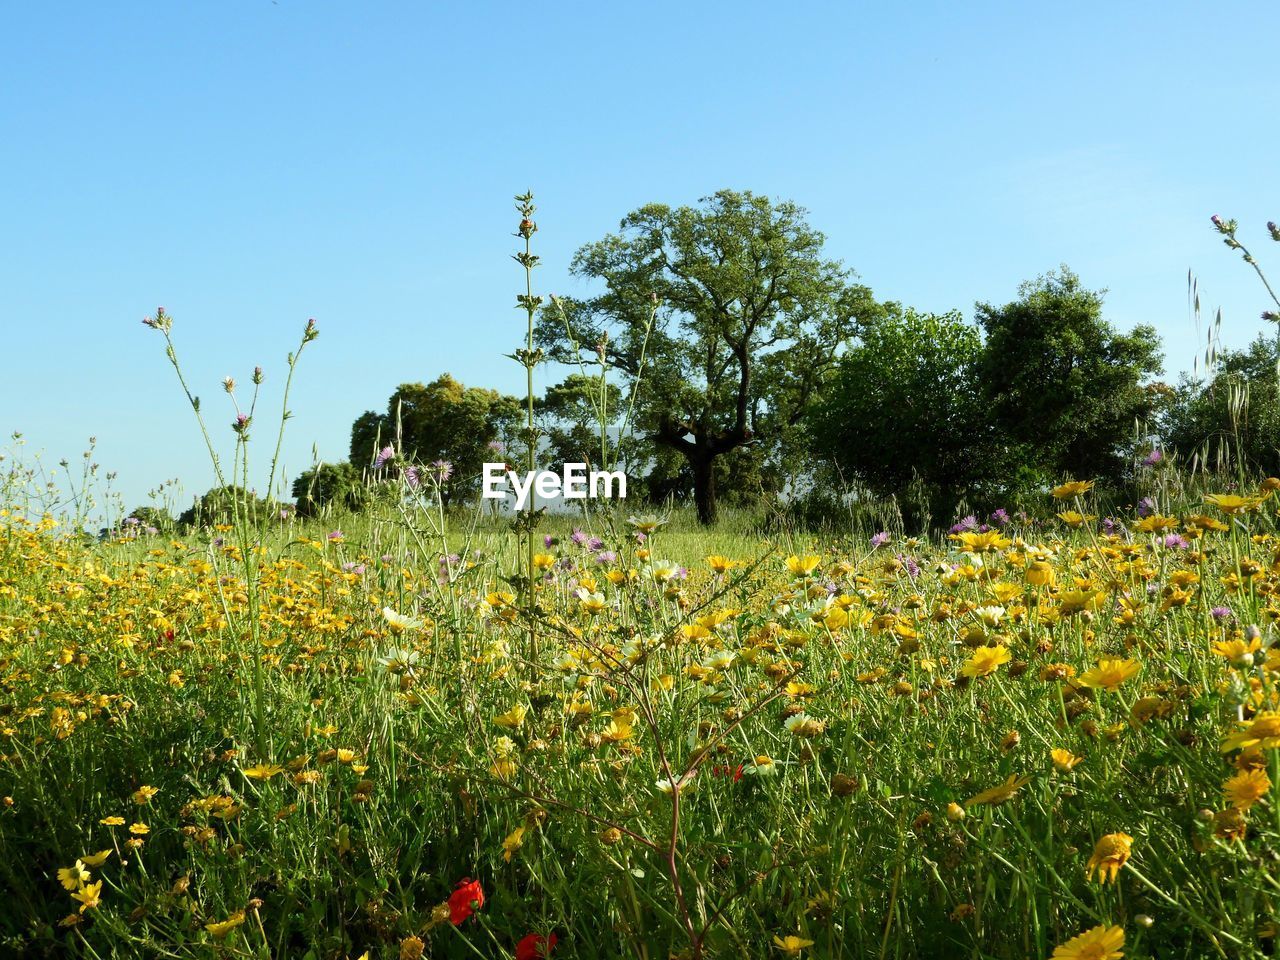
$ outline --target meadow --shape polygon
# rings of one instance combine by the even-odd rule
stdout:
[[[1168,469],[1136,505],[1102,503],[1086,480],[1056,486],[1036,511],[964,519],[948,533],[911,539],[892,524],[818,536],[729,516],[703,529],[688,514],[630,515],[625,506],[545,519],[532,536],[499,517],[442,508],[428,480],[388,479],[383,497],[365,513],[160,532],[133,523],[92,539],[11,499],[0,517],[0,948],[3,956],[404,958],[431,957],[1056,957],[1070,959],[1272,956],[1277,931],[1280,723],[1278,480],[1201,489]],[[533,590],[521,575],[532,546]]]

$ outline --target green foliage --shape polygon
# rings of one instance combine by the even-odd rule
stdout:
[[[1148,379],[1161,371],[1160,343],[1153,328],[1141,325],[1124,335],[1102,318],[1103,293],[1085,290],[1077,276],[1065,267],[1021,286],[1018,299],[1002,306],[978,303],[975,314],[986,335],[986,346],[979,367],[980,384],[994,423],[1009,446],[1006,471],[1013,462],[1031,467],[1047,479],[1066,476],[1115,480],[1122,475],[1127,463],[1126,447],[1134,435],[1135,424],[1149,419],[1157,407],[1158,390],[1147,385]]]
[[[419,383],[402,384],[390,397],[386,414],[365,412],[352,424],[351,463],[360,466],[371,464],[379,449],[392,444],[406,460],[421,463],[449,461],[454,471],[442,490],[446,500],[459,498],[477,488],[482,465],[488,459],[497,459],[489,449],[489,444],[511,433],[519,415],[519,401],[493,390],[465,386],[446,373],[427,385]]]
[[[361,510],[368,499],[368,489],[360,470],[350,463],[344,461],[336,463],[322,463],[302,473],[294,482],[291,492],[296,501],[299,516],[315,516],[327,507],[340,506],[355,513]]]
[[[864,329],[859,343],[841,358],[838,371],[809,418],[814,453],[831,464],[842,477],[859,481],[877,495],[902,497],[915,479],[924,483],[934,518],[949,521],[961,492],[985,481],[992,473],[990,433],[976,375],[983,354],[980,333],[955,312],[937,316],[894,306],[881,319]]]
[[[600,446],[600,431],[597,413],[592,401],[601,395],[601,378],[573,372],[560,383],[549,387],[535,405],[544,444],[548,447],[553,468],[567,462],[580,462],[603,468]],[[608,410],[618,410],[622,401],[622,392],[616,384],[605,383],[604,396]]]
[[[185,527],[203,527],[213,525],[236,525],[238,520],[255,524],[279,515],[280,505],[271,500],[258,497],[256,493],[237,486],[228,485],[210,489],[178,517],[178,524]]]
[[[1246,350],[1221,352],[1211,378],[1202,383],[1183,375],[1162,425],[1166,448],[1188,462],[1195,462],[1198,466],[1280,476],[1280,399],[1276,374],[1280,353],[1276,341],[1259,336]]]
[[[175,524],[175,520],[166,508],[153,506],[139,506],[130,512],[127,516],[137,520],[140,525],[153,527],[160,531],[172,530]]]
[[[576,276],[603,281],[606,290],[593,298],[564,302],[564,313],[544,311],[538,337],[554,359],[571,363],[604,349],[609,364],[630,385],[644,377],[637,399],[637,427],[652,444],[676,451],[689,465],[698,512],[704,524],[714,519],[717,503],[717,459],[748,444],[762,445],[764,460],[795,462],[795,430],[808,403],[832,367],[840,344],[880,310],[866,287],[854,283],[854,273],[822,255],[824,236],[809,226],[803,208],[747,193],[722,190],[694,207],[644,206],[624,217],[618,233],[580,248],[571,267]],[[654,300],[660,305],[650,326]]]

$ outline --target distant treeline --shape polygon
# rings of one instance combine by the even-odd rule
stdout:
[[[1201,376],[1162,380],[1162,346],[1153,326],[1120,331],[1104,318],[1104,299],[1065,266],[1023,284],[1009,303],[976,303],[971,321],[956,311],[935,315],[877,299],[850,268],[823,255],[824,236],[809,226],[803,208],[743,192],[722,191],[692,207],[645,206],[624,217],[618,232],[579,249],[571,271],[599,291],[594,297],[540,303],[536,347],[554,368],[571,371],[535,400],[536,434],[530,438],[522,399],[456,381],[448,374],[395,388],[383,411],[366,411],[353,422],[348,461],[318,465],[295,479],[292,506],[262,505],[311,515],[331,505],[358,511],[388,470],[435,463],[443,498],[455,504],[476,496],[482,462],[521,458],[532,441],[547,470],[569,461],[627,469],[632,500],[690,502],[704,522],[714,521],[719,505],[824,509],[850,488],[910,505],[920,523],[948,524],[961,503],[979,509],[1009,505],[1064,478],[1084,478],[1122,491],[1142,471],[1167,463],[1245,474],[1280,475],[1280,412],[1277,339],[1260,336],[1244,351],[1221,351]],[[176,520],[189,524],[214,517],[225,495],[213,490]],[[147,522],[165,520],[148,507]]]

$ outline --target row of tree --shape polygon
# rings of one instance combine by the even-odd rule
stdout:
[[[536,344],[550,363],[571,371],[536,399],[537,430],[532,440],[521,422],[522,400],[441,376],[428,384],[401,384],[382,411],[367,411],[353,423],[349,461],[321,466],[299,477],[292,490],[304,514],[334,501],[359,509],[377,453],[389,443],[408,461],[452,463],[444,494],[455,502],[475,494],[483,461],[518,458],[532,441],[545,467],[616,457],[629,474],[631,496],[692,501],[704,522],[712,522],[720,502],[792,501],[818,489],[854,484],[878,496],[913,494],[933,519],[947,522],[963,497],[970,505],[1001,502],[1067,476],[1123,483],[1141,461],[1168,454],[1227,461],[1243,469],[1280,473],[1275,343],[1261,338],[1246,351],[1223,353],[1205,378],[1161,382],[1161,343],[1150,325],[1122,333],[1103,317],[1103,294],[1089,289],[1065,267],[1025,284],[1008,304],[977,303],[972,323],[957,313],[931,314],[876,299],[853,271],[824,254],[824,236],[809,225],[803,208],[745,192],[722,191],[692,207],[644,206],[622,220],[619,231],[579,249],[571,271],[598,291],[589,298],[552,300],[540,310]]]

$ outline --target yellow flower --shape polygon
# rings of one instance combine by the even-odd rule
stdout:
[[[1241,729],[1230,735],[1224,741],[1221,748],[1223,752],[1246,747],[1256,746],[1261,749],[1268,749],[1280,746],[1280,712],[1272,711],[1259,711],[1251,721],[1246,723]]]
[[[82,913],[87,909],[98,907],[101,901],[101,895],[102,880],[94,883],[86,883],[72,894],[72,898],[82,903],[78,911]]]
[[[1005,549],[1011,545],[1012,541],[997,530],[990,530],[983,532],[977,532],[971,531],[950,535],[950,539],[960,542],[969,552],[978,553],[996,552]]]
[[[965,806],[996,805],[1006,802],[1019,790],[1031,780],[1031,776],[1019,776],[1012,773],[1005,782],[995,787],[985,790],[965,801]]]
[[[1239,665],[1251,666],[1253,662],[1253,655],[1261,649],[1261,641],[1259,637],[1254,637],[1249,641],[1239,638],[1217,641],[1211,645],[1211,652]]]
[[[786,558],[785,562],[788,569],[792,574],[798,577],[802,576],[807,577],[811,575],[821,562],[821,557],[817,555],[806,555],[802,557],[793,555]]]
[[[72,867],[61,868],[57,871],[58,879],[67,891],[73,891],[90,880],[91,875],[81,860],[77,860]]]
[[[124,824],[125,822],[124,818],[117,816],[110,816],[100,819],[100,824],[108,826],[119,826]]]
[[[1231,515],[1254,510],[1262,503],[1264,498],[1255,496],[1243,496],[1232,494],[1211,494],[1204,497],[1205,502],[1216,507],[1224,513]]]
[[[1054,767],[1060,772],[1065,773],[1069,772],[1085,758],[1074,755],[1068,750],[1061,748],[1056,748],[1051,750],[1050,754]]]
[[[1057,517],[1065,524],[1074,529],[1078,528],[1087,522],[1097,518],[1093,515],[1082,515],[1078,511],[1070,510],[1057,513]]]
[[[960,674],[965,677],[974,678],[991,675],[1003,664],[1011,660],[1011,654],[1006,648],[999,646],[991,647],[978,647],[969,659],[960,669]]]
[[[1055,499],[1068,500],[1081,494],[1093,489],[1093,480],[1069,480],[1064,484],[1057,485],[1050,492]]]
[[[1122,949],[1125,938],[1123,927],[1101,925],[1088,930],[1055,948],[1051,960],[1119,960],[1123,955]]]
[[[805,939],[794,935],[789,935],[784,938],[779,938],[776,934],[773,938],[774,945],[787,956],[798,956],[802,950],[813,945],[814,941]]]
[[[1266,771],[1262,769],[1241,770],[1223,783],[1223,792],[1228,804],[1241,811],[1246,810],[1268,793],[1272,784]]]
[[[399,953],[400,960],[420,960],[424,953],[425,947],[425,942],[418,937],[411,935],[401,941]],[[444,905],[446,913],[445,918],[447,919],[448,904]]]
[[[1136,675],[1141,668],[1137,660],[1101,658],[1096,666],[1080,675],[1079,684],[1091,688],[1100,688],[1110,691],[1115,691],[1124,682]]]
[[[1105,595],[1104,591],[1090,590],[1073,590],[1060,592],[1056,597],[1059,612],[1065,616],[1083,612],[1096,610],[1100,606]]]
[[[723,574],[736,567],[741,566],[740,562],[721,555],[706,556],[705,561],[714,573],[719,574]]]
[[[261,780],[270,778],[284,772],[284,767],[274,764],[258,764],[242,771],[245,776],[252,779]]]
[[[1069,481],[1051,489],[1052,496],[1057,499],[1069,499],[1083,494],[1092,489],[1094,485],[1094,481]]]
[[[490,773],[496,778],[500,780],[509,780],[514,776],[518,769],[518,764],[516,760],[510,757],[504,757],[498,758],[490,768]]]
[[[148,803],[150,799],[159,792],[158,788],[145,785],[140,787],[132,794],[132,798],[135,804],[142,805]]]
[[[1113,833],[1102,836],[1098,841],[1086,867],[1086,876],[1091,880],[1096,870],[1100,883],[1113,882],[1118,872],[1130,858],[1133,838],[1125,833]]]
[[[1027,565],[1025,575],[1026,582],[1030,585],[1040,587],[1053,585],[1055,578],[1055,573],[1051,564],[1043,560],[1033,560]]]
[[[129,832],[137,836],[144,835],[150,832],[150,828],[145,823],[136,822],[129,826]]]
[[[513,854],[522,846],[523,841],[523,837],[526,831],[525,827],[521,826],[512,831],[502,842],[504,860],[508,862],[512,859]]]
[[[245,911],[238,911],[222,921],[206,923],[204,928],[216,939],[222,939],[234,929],[245,922]]]
[[[555,556],[551,554],[541,553],[537,553],[533,558],[534,567],[544,570],[553,566],[555,562]]]
[[[86,866],[95,868],[101,866],[109,857],[113,851],[109,849],[105,849],[91,855],[86,855],[81,858],[81,862]]]
[[[515,704],[508,711],[495,717],[493,722],[499,726],[513,729],[518,728],[522,725],[527,715],[528,709],[524,704]]]

